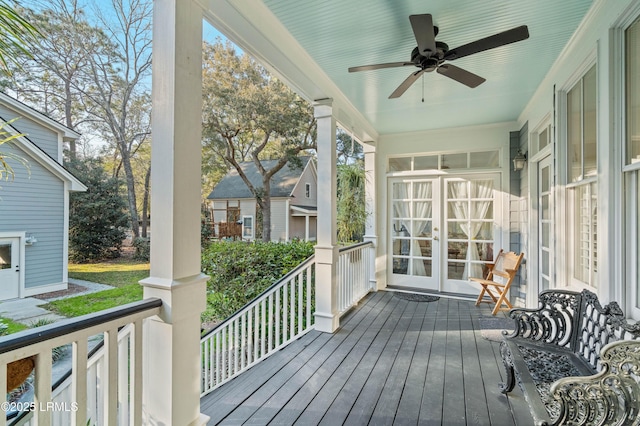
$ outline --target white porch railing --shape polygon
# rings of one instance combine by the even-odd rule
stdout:
[[[371,252],[373,245],[370,241],[357,244],[340,249],[337,268],[337,304],[339,315],[343,314],[352,307],[367,294],[371,291],[375,290],[371,275]]]
[[[313,328],[314,319],[315,265],[315,258],[312,256],[271,286],[255,299],[215,328],[201,339],[202,378],[201,396],[205,395],[301,336]],[[372,243],[366,242],[340,249],[338,262],[337,297],[339,314],[343,314],[374,288],[371,283],[371,254]]]
[[[33,402],[23,402],[11,404],[17,408],[26,407],[32,411],[19,413],[17,417],[8,420],[4,415],[0,416],[0,425],[10,424],[23,425],[84,425],[121,424],[141,425],[142,419],[142,320],[160,313],[161,299],[152,298],[93,314],[61,321],[50,325],[0,338],[0,389],[6,388],[7,363],[35,355],[34,396]],[[72,356],[72,369],[52,388],[52,349],[71,344]],[[88,355],[88,338],[100,334],[104,335],[103,343]]]
[[[255,299],[219,325],[201,339],[202,378],[201,395],[205,395],[250,367],[264,359],[311,329],[313,325],[313,312],[312,305],[315,282],[315,260],[312,256],[271,286]]]

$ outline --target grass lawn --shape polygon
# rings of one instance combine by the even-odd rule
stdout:
[[[149,263],[142,263],[127,259],[119,259],[115,261],[89,264],[69,264],[69,277],[113,286],[117,288],[85,295],[68,298],[51,302],[43,306],[44,308],[68,317],[74,317],[118,306],[135,301],[142,300],[143,290],[138,281],[149,276]]]
[[[11,319],[5,318],[1,318],[0,316],[0,321],[5,324],[7,328],[4,334],[10,334],[18,332],[24,330],[28,328],[26,325],[12,321]]]

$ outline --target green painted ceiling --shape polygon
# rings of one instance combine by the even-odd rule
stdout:
[[[427,129],[510,121],[516,119],[591,6],[592,0],[312,0],[263,0],[266,5],[296,40],[314,59],[317,64],[381,134]],[[425,74],[400,99],[388,99],[389,94],[416,68],[408,67],[351,73],[346,72],[349,67],[387,62],[410,61],[410,53],[416,44],[408,17],[412,14],[430,13],[439,31],[436,40],[445,42],[452,48],[525,24],[529,27],[530,39],[456,60],[450,63],[486,78],[486,82],[473,90],[435,72]],[[424,81],[424,103],[421,101]]]

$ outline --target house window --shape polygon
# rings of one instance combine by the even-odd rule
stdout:
[[[467,152],[459,153],[445,153],[437,155],[429,155],[410,157],[393,157],[388,159],[388,172],[394,172],[424,171],[431,170],[468,169],[470,168],[475,169],[486,168],[491,169],[500,167],[500,161],[499,150],[490,150],[488,151]]]
[[[635,304],[636,310],[640,310],[640,56],[638,52],[640,48],[640,17],[625,31],[625,79],[626,121],[624,180],[625,184],[625,198],[627,202],[626,239],[627,256],[626,260],[628,271],[628,282],[631,289],[635,289]],[[636,313],[636,317],[640,314]]]
[[[306,198],[310,198],[310,186],[312,186],[308,183],[306,183],[305,186],[305,196]]]
[[[254,228],[253,223],[254,219],[253,216],[243,216],[242,221],[242,236],[243,240],[245,238],[249,239],[253,238],[254,234]]]
[[[573,225],[569,228],[572,253],[571,259],[572,263],[573,279],[579,282],[597,288],[597,173],[596,84],[596,71],[594,65],[567,94],[567,162],[570,211],[571,216],[570,221]]]

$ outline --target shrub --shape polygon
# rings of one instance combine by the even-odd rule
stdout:
[[[150,258],[150,239],[148,238],[139,237],[134,239],[133,244],[135,251],[134,258],[135,260],[144,261],[148,262]]]
[[[313,254],[313,244],[309,242],[295,241],[287,243],[267,242],[248,243],[239,241],[224,242],[213,242],[202,254],[202,270],[211,277],[207,285],[208,294],[207,298],[208,306],[202,318],[203,321],[219,321],[229,316],[256,297],[268,287]]]

